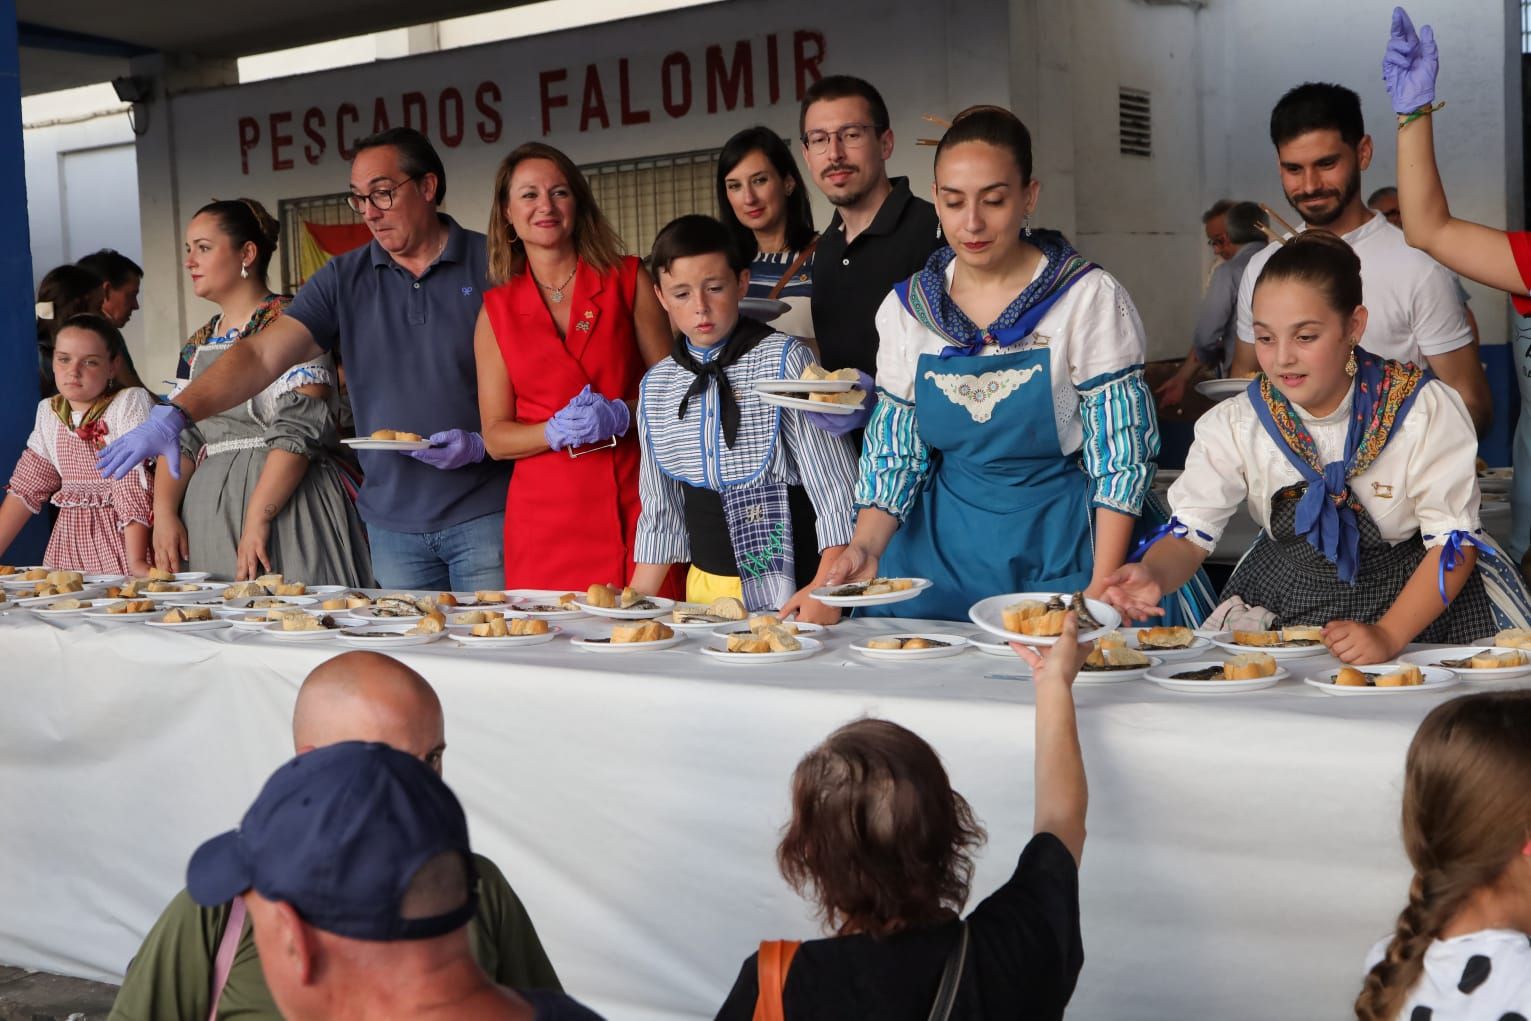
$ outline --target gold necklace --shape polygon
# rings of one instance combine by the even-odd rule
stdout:
[[[569,277],[561,284],[555,287],[537,281],[539,287],[549,292],[549,300],[555,303],[562,303],[565,297],[564,288],[566,288],[573,279],[577,271],[577,262],[575,270],[571,271]],[[533,276],[535,280],[535,274]]]

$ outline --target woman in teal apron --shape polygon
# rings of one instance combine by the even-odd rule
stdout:
[[[1083,259],[1060,233],[1023,227],[1037,199],[1038,185],[1031,177],[1030,136],[1015,115],[996,107],[976,107],[958,116],[936,150],[935,201],[949,247],[935,252],[924,270],[897,286],[879,309],[878,402],[866,432],[857,490],[858,529],[832,578],[838,581],[882,575],[928,577],[934,584],[917,598],[875,611],[906,617],[964,620],[971,604],[991,595],[1020,591],[1099,592],[1139,537],[1166,520],[1149,492],[1160,437],[1143,374],[1143,327],[1127,293],[1109,274]],[[1164,600],[1164,622],[1196,624],[1214,601],[1204,574]]]

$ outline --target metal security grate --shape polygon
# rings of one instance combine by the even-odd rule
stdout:
[[[588,165],[580,168],[589,182],[597,204],[620,236],[630,253],[646,256],[658,231],[673,218],[690,213],[717,214],[715,181],[720,150],[705,150]]]
[[[1150,93],[1146,90],[1119,87],[1119,148],[1122,155],[1152,158]]]
[[[294,293],[304,282],[300,249],[304,235],[302,221],[327,225],[361,224],[364,219],[347,205],[348,192],[331,194],[279,200],[277,217],[280,224],[280,251],[282,267],[282,290],[287,293]]]

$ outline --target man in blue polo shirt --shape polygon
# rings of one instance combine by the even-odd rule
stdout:
[[[503,586],[502,528],[509,466],[486,459],[480,429],[473,337],[487,282],[486,236],[463,228],[437,209],[446,194],[446,176],[440,157],[422,133],[398,127],[359,141],[350,172],[350,204],[363,216],[374,237],[370,244],[329,261],[300,291],[284,316],[232,349],[168,405],[155,408],[147,422],[107,447],[99,457],[103,473],[118,478],[143,460],[177,450],[177,436],[186,425],[247,401],[290,367],[333,350],[344,364],[359,436],[389,428],[428,435],[434,447],[407,455],[384,451],[360,452],[366,476],[357,507],[368,528],[374,569],[379,583],[387,588],[473,590]]]

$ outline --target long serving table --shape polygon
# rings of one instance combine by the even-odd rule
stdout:
[[[615,656],[579,652],[564,639],[514,651],[466,650],[447,640],[397,653],[440,692],[447,720],[446,778],[467,806],[475,847],[499,863],[523,899],[568,990],[614,1019],[710,1018],[759,939],[816,935],[811,909],[776,874],[772,852],[788,814],[787,781],[798,758],[837,725],[868,713],[911,726],[933,744],[990,833],[975,878],[972,904],[1007,878],[1031,833],[1033,701],[1029,682],[988,678],[1017,665],[976,652],[904,666],[867,661],[846,648],[856,636],[907,629],[909,621],[844,622],[815,657],[770,669],[728,666],[700,656],[694,636],[672,650]],[[1181,695],[1138,681],[1075,688],[1091,797],[1081,888],[1086,963],[1068,1016],[1086,1019],[1341,1017],[1349,1011],[1369,944],[1390,931],[1410,879],[1397,834],[1403,755],[1420,718],[1448,693],[1344,698],[1327,696],[1294,678],[1332,664],[1328,657],[1297,661],[1293,680],[1250,695]],[[4,710],[0,714],[0,962],[101,979],[117,980],[202,839],[235,825],[267,775],[291,753],[289,722],[296,689],[308,670],[342,648],[330,642],[296,645],[229,630],[173,635],[138,625],[47,622],[15,609],[0,616]],[[923,622],[919,629],[972,633],[972,626]],[[566,635],[602,630],[593,620],[566,625]]]

